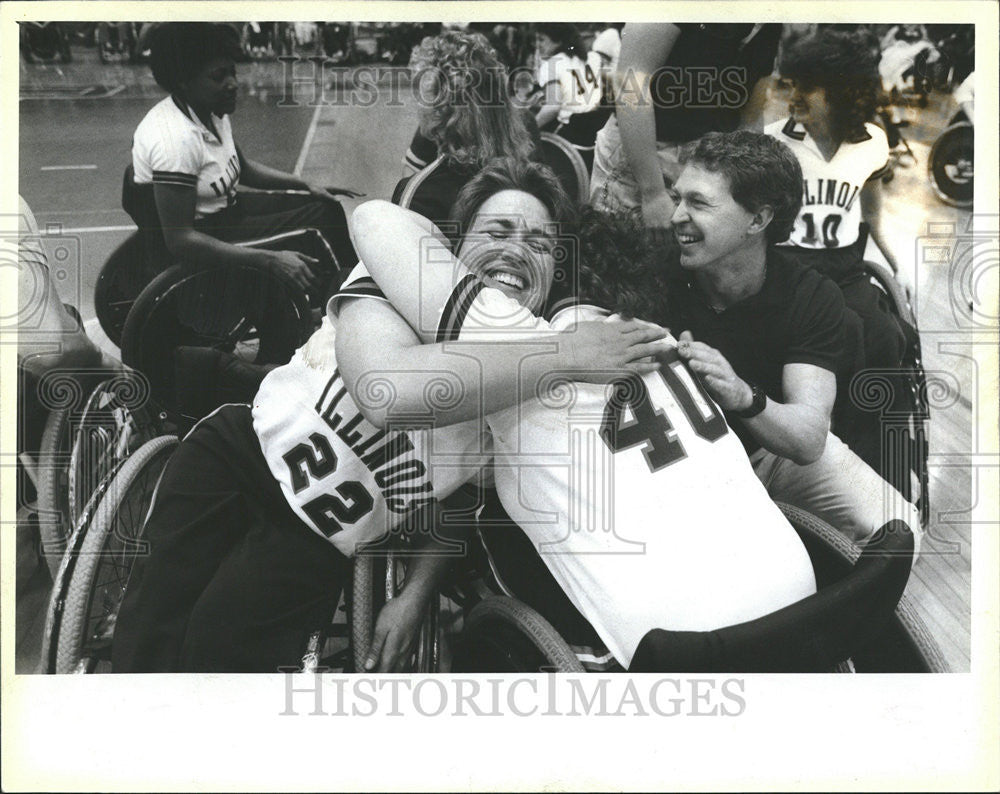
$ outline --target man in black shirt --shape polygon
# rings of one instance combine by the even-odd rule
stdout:
[[[671,191],[676,210],[671,220],[679,251],[679,264],[671,275],[668,325],[680,332],[678,349],[725,412],[773,499],[801,506],[860,542],[893,517],[906,521],[915,533],[920,529],[916,509],[829,431],[836,390],[836,374],[845,354],[843,298],[834,282],[802,265],[774,255],[770,247],[787,238],[801,202],[801,170],[793,153],[781,143],[760,133],[743,132],[706,134],[691,155]]]

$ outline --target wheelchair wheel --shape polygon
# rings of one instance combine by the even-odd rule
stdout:
[[[972,206],[974,186],[974,125],[968,122],[962,122],[948,127],[938,138],[933,145],[928,160],[928,173],[931,185],[939,199],[952,206],[966,208]]]
[[[102,330],[113,343],[120,347],[122,333],[129,310],[145,286],[157,275],[157,271],[147,260],[145,244],[141,232],[136,232],[126,239],[111,255],[101,270],[95,286],[94,301],[95,312]]]
[[[126,458],[148,440],[159,434],[159,419],[147,406],[148,388],[143,377],[137,373],[123,373],[99,384],[90,395],[80,415],[68,466],[68,503],[71,524],[75,525],[96,489],[118,462]]]
[[[312,330],[312,320],[306,297],[281,277],[254,267],[244,266],[195,270],[175,265],[158,275],[142,292],[129,312],[122,334],[122,361],[148,377],[152,396],[159,405],[174,411],[179,401],[174,387],[176,378],[174,354],[178,347],[203,347],[234,355],[246,362],[261,365],[286,363]]]
[[[349,619],[352,650],[355,670],[362,671],[374,636],[375,623],[382,606],[398,594],[405,579],[405,565],[401,559],[390,553],[383,555],[358,555],[354,562],[351,606]],[[437,672],[439,664],[439,649],[437,629],[438,597],[434,596],[428,606],[410,672],[423,673]]]
[[[556,134],[549,132],[541,132],[541,153],[544,160],[553,170],[569,196],[581,203],[586,203],[589,199],[589,174],[583,158],[573,144]]]
[[[493,596],[484,599],[474,607],[466,618],[460,652],[456,654],[455,671],[501,673],[567,672],[581,673],[586,671],[577,657],[548,621],[531,608],[516,599],[500,596]]]
[[[73,441],[72,412],[71,408],[53,409],[47,418],[41,441],[38,461],[37,498],[37,511],[42,555],[54,580],[57,573],[65,551],[71,528],[68,479],[69,462]]]
[[[108,485],[79,543],[68,559],[63,583],[65,591],[61,613],[55,620],[54,640],[50,639],[49,653],[55,653],[51,671],[57,673],[108,671],[110,667],[110,651],[117,615],[135,559],[146,550],[141,538],[148,510],[163,469],[178,443],[176,436],[162,436],[145,443],[123,464]]]

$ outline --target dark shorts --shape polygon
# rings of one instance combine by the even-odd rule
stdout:
[[[330,623],[349,571],[349,561],[326,541],[309,530],[291,510],[270,473],[253,429],[249,405],[228,405],[197,425],[179,446],[164,471],[145,530],[151,551],[135,565],[117,621],[112,658],[114,672],[272,672],[299,665],[309,633]]]

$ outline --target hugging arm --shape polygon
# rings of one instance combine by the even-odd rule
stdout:
[[[352,234],[359,254],[392,305],[370,299],[344,301],[337,320],[336,355],[345,383],[369,421],[382,427],[391,415],[434,415],[440,426],[481,417],[535,396],[541,380],[554,370],[574,374],[580,380],[608,381],[610,373],[651,371],[655,365],[637,361],[655,351],[652,341],[663,336],[663,331],[634,321],[580,323],[572,333],[551,333],[546,324],[522,310],[520,332],[504,340],[434,342],[439,312],[451,296],[456,281],[470,274],[433,235],[433,227],[427,221],[386,202],[369,202],[356,210],[352,219]],[[391,406],[365,397],[377,380],[393,386]],[[457,399],[444,406],[428,397],[443,380],[452,385]]]

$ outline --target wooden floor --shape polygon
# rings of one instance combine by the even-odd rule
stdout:
[[[970,670],[972,521],[970,515],[986,477],[997,478],[996,463],[985,467],[971,454],[977,450],[996,448],[982,434],[996,421],[995,404],[982,406],[974,422],[973,407],[978,405],[977,392],[981,387],[970,334],[986,307],[973,303],[972,268],[962,266],[969,252],[968,229],[972,213],[943,205],[930,193],[926,173],[927,154],[935,132],[953,112],[948,97],[915,116],[913,126],[905,131],[918,162],[909,168],[896,170],[896,178],[885,187],[884,218],[901,265],[915,267],[916,309],[932,414],[929,426],[931,514],[920,559],[916,563],[907,590],[955,673]],[[995,333],[992,346],[977,350],[980,357],[997,355]]]

